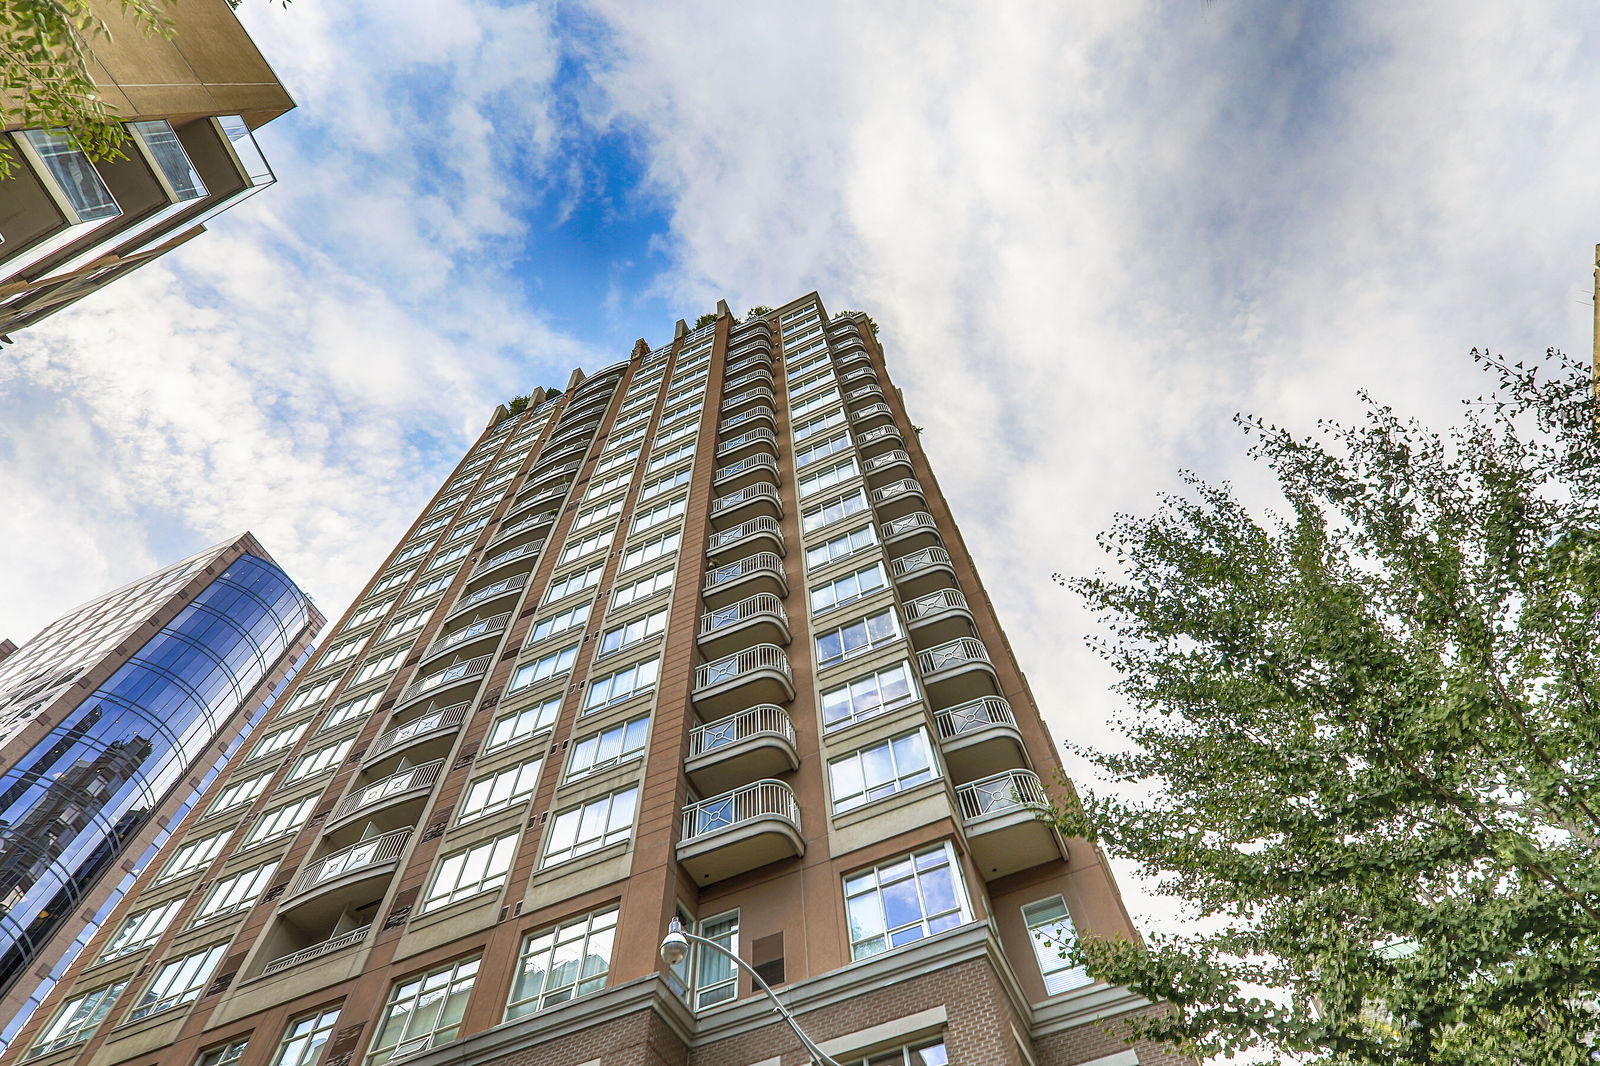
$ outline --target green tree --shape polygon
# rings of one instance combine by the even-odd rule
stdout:
[[[1172,1006],[1139,1026],[1143,1034],[1199,1056],[1292,1057],[1304,1063],[1454,1066],[1556,1066],[1595,1062],[1600,1019],[1600,450],[1596,441],[1597,405],[1585,367],[1554,352],[1532,367],[1473,352],[1493,383],[1450,430],[1435,433],[1364,396],[1365,420],[1351,426],[1322,422],[1306,437],[1254,418],[1237,419],[1285,498],[1281,513],[1257,515],[1230,489],[1191,476],[1148,517],[1119,516],[1101,541],[1112,562],[1097,576],[1068,580],[1107,625],[1093,644],[1119,672],[1126,751],[1081,750],[1118,789],[1057,813],[1062,827],[1134,860],[1185,908],[1189,928],[1139,944],[1088,940],[1076,950],[1093,973]]]
[[[697,330],[707,325],[714,323],[718,317],[715,312],[710,312],[700,315],[696,320],[693,328]]]
[[[746,316],[745,321],[752,321],[771,313],[774,308],[764,305],[757,305],[749,309]]]

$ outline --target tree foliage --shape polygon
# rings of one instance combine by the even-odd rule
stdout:
[[[1597,406],[1585,367],[1554,352],[1531,367],[1473,352],[1493,385],[1448,432],[1433,432],[1364,396],[1365,420],[1351,426],[1322,421],[1307,437],[1254,418],[1237,419],[1286,500],[1281,513],[1258,517],[1230,488],[1191,476],[1148,517],[1120,515],[1101,541],[1113,564],[1096,576],[1068,580],[1108,626],[1094,644],[1119,673],[1128,751],[1082,751],[1119,789],[1059,814],[1062,825],[1134,860],[1186,907],[1192,927],[1139,944],[1090,940],[1078,949],[1093,973],[1173,1006],[1142,1023],[1142,1033],[1200,1056],[1278,1057],[1320,1064],[1487,1066],[1595,1063],[1600,1020],[1600,450],[1596,441]]]
[[[707,312],[699,316],[696,320],[693,328],[697,330],[715,322],[718,316],[715,312]]]

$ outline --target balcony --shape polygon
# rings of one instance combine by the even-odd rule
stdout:
[[[770,408],[775,403],[775,395],[771,387],[757,386],[724,398],[721,404],[721,410],[723,414],[730,414],[751,404],[761,404]]]
[[[1028,765],[1025,746],[1009,702],[998,696],[987,696],[939,711],[935,716],[936,729],[951,779],[959,785]]]
[[[805,845],[800,833],[799,803],[789,786],[778,780],[762,780],[684,808],[677,858],[698,884],[707,885],[778,861],[804,855]]]
[[[527,574],[515,574],[499,580],[463,596],[454,606],[447,617],[447,621],[469,610],[479,607],[502,597],[518,594],[526,584]]]
[[[719,468],[713,474],[713,484],[719,489],[726,490],[752,483],[759,479],[776,480],[779,465],[775,456],[764,452],[759,452],[740,459]]]
[[[718,520],[740,522],[763,513],[775,518],[782,518],[783,509],[777,485],[763,481],[751,484],[713,500],[710,510],[710,518],[715,524]]]
[[[424,698],[431,698],[469,687],[477,687],[488,670],[494,658],[492,654],[485,654],[450,666],[413,682],[408,685],[394,705],[397,710]]]
[[[764,516],[751,519],[710,536],[707,543],[707,556],[727,562],[755,551],[774,551],[781,556],[787,553],[779,522],[773,518]]]
[[[492,551],[512,543],[519,537],[533,533],[539,528],[549,526],[549,521],[543,515],[521,519],[508,524],[503,521],[502,525],[486,544],[485,551]],[[538,543],[543,544],[542,540]]]
[[[863,366],[852,370],[842,375],[840,380],[845,383],[862,382],[870,382],[876,384],[878,380],[875,370],[869,366]]]
[[[929,546],[891,560],[890,567],[894,582],[904,596],[917,598],[937,588],[954,586],[955,579],[952,561],[946,549],[940,546]]]
[[[707,607],[723,606],[736,598],[735,594],[748,595],[758,592],[768,592],[781,597],[788,595],[788,587],[783,572],[783,559],[773,552],[758,552],[706,572],[702,595]]]
[[[703,654],[710,656],[726,654],[741,644],[756,643],[773,643],[787,645],[790,641],[790,631],[782,600],[774,594],[761,592],[720,608],[702,613],[697,640]]]
[[[879,529],[885,544],[899,543],[904,544],[922,541],[930,545],[940,545],[937,525],[930,513],[920,511],[897,518],[882,525]]]
[[[777,447],[776,435],[771,428],[757,427],[720,443],[716,449],[715,455],[718,460],[730,458],[748,448],[763,447],[772,449],[775,455]]]
[[[378,736],[369,747],[363,759],[363,767],[370,766],[382,760],[405,753],[414,753],[425,746],[442,739],[446,750],[471,707],[470,701],[463,701],[443,708],[435,709],[418,718],[387,730]]]
[[[865,475],[871,480],[898,469],[903,475],[912,471],[912,459],[904,449],[894,448],[867,459],[862,464]]]
[[[462,652],[467,648],[482,643],[485,647],[479,651],[486,650],[491,644],[497,644],[512,616],[508,611],[487,618],[479,619],[464,627],[439,637],[424,651],[419,663],[426,663],[451,650]]]
[[[857,387],[845,393],[845,404],[850,407],[882,399],[884,395],[883,388],[874,382]]]
[[[887,444],[898,446],[904,446],[904,439],[896,426],[892,424],[878,426],[857,434],[856,441],[858,447],[865,456],[870,449]]]
[[[503,528],[510,528],[504,524],[516,522],[521,524],[525,519],[528,525],[523,528],[531,528],[537,526],[547,526],[554,523],[560,512],[560,508],[552,508],[545,511],[536,513],[537,509],[526,502],[521,504],[514,504],[502,518]]]
[[[581,460],[573,460],[554,466],[549,466],[548,461],[542,463],[530,473],[525,489],[532,489],[537,488],[543,484],[565,476],[574,475],[582,465]]]
[[[960,589],[942,588],[910,600],[904,606],[907,627],[915,639],[924,645],[941,643],[964,636],[972,636],[975,630],[974,619],[967,601]]]
[[[488,556],[471,571],[468,581],[475,581],[520,561],[525,563],[524,569],[530,569],[543,546],[544,541],[529,541]]]
[[[934,704],[965,701],[989,695],[1000,695],[1000,685],[983,642],[975,638],[962,637],[917,653],[917,662],[924,686]]]
[[[349,947],[362,943],[373,927],[369,924],[334,937],[312,946],[269,961],[261,972],[261,976],[267,976]]]
[[[920,505],[925,506],[926,500],[919,483],[914,478],[903,478],[871,491],[872,501],[880,516],[886,518],[899,517]]]
[[[562,484],[533,494],[520,497],[515,501],[514,508],[519,509],[525,506],[531,508],[547,507],[553,504],[557,504],[567,496],[568,486]]]
[[[770,361],[759,361],[748,361],[739,367],[729,366],[726,371],[726,376],[723,387],[724,394],[735,393],[747,388],[765,386],[770,392],[775,382],[769,366]]]
[[[414,801],[427,799],[440,775],[444,763],[441,759],[404,769],[373,782],[348,795],[336,807],[324,825],[328,832],[355,817],[370,817]]]
[[[396,869],[413,829],[406,826],[331,853],[313,862],[296,880],[279,906],[279,912],[308,909],[333,913],[343,909],[345,890],[353,890],[364,883],[391,875]]]
[[[883,402],[870,404],[855,411],[851,415],[852,421],[858,425],[870,424],[881,418],[892,420],[893,416],[891,409]]]
[[[718,434],[737,429],[741,432],[748,428],[755,428],[755,423],[764,422],[770,427],[775,428],[776,418],[774,410],[769,406],[755,406],[747,409],[722,421],[718,428]]]
[[[1065,857],[1065,849],[1053,825],[1044,819],[1049,809],[1048,798],[1037,775],[1028,770],[1012,769],[957,787],[956,797],[973,859],[987,881]]]
[[[725,381],[736,381],[740,376],[758,368],[770,370],[775,361],[773,354],[763,348],[745,352],[737,358],[730,357],[725,370]]]
[[[774,704],[760,704],[692,729],[689,736],[689,751],[684,770],[700,793],[719,794],[757,780],[797,769],[799,762],[795,731],[788,713]]]
[[[592,444],[592,436],[584,434],[576,436],[571,440],[553,448],[548,442],[544,449],[548,454],[542,456],[540,460],[541,464],[561,461],[570,457],[576,457],[580,463]]]
[[[791,666],[783,648],[772,644],[759,644],[696,667],[695,686],[690,698],[702,716],[722,715],[759,703],[786,703],[794,698]]]

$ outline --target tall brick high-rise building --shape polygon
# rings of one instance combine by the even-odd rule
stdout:
[[[845,1064],[1110,1066],[1176,1062],[1152,1046],[1124,1047],[1115,1018],[1151,1005],[1066,966],[1055,946],[1076,934],[1134,934],[1102,856],[1035,818],[1055,784],[1055,750],[921,449],[864,315],[827,316],[815,294],[741,325],[729,313],[652,351],[641,341],[630,359],[501,409],[296,680],[1,1063],[155,1066],[479,1066],[794,1066],[808,1057],[750,980],[710,950],[667,968],[657,950],[671,918],[730,948],[771,983],[826,1052]]]

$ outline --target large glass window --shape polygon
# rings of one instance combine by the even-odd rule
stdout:
[[[609,548],[616,531],[611,529],[568,544],[564,548],[558,561],[561,566],[588,555]]]
[[[1053,995],[1093,983],[1082,965],[1072,965],[1065,956],[1066,950],[1076,942],[1075,930],[1064,899],[1060,894],[1023,906],[1022,912],[1048,994]]]
[[[697,441],[690,441],[652,458],[646,468],[646,474],[654,474],[694,457],[697,451]],[[685,435],[684,430],[692,430],[696,428],[693,424],[667,436],[674,440]],[[661,443],[667,443],[665,438]]]
[[[686,508],[686,498],[680,498],[673,501],[654,507],[635,516],[630,531],[630,535],[639,533],[683,515]]]
[[[878,545],[878,540],[874,527],[868,523],[806,550],[806,569],[813,570]]]
[[[589,713],[602,707],[625,700],[654,688],[659,673],[659,657],[637,663],[590,681],[583,706],[583,713]]]
[[[618,912],[614,907],[530,934],[524,941],[506,1012],[507,1021],[603,988],[607,978],[614,941]]]
[[[206,837],[184,843],[174,853],[156,880],[158,884],[186,874],[206,865],[217,855],[230,831],[224,831]]]
[[[267,887],[267,882],[276,868],[276,862],[269,862],[222,878],[215,882],[202,901],[192,921],[197,924],[250,906]]]
[[[126,986],[126,981],[120,981],[92,991],[68,1001],[38,1036],[24,1057],[30,1059],[86,1041],[108,1014],[117,997]]]
[[[802,401],[793,404],[791,408],[791,417],[798,419],[824,409],[830,405],[842,402],[842,398],[836,387],[832,388]]]
[[[486,751],[507,745],[550,729],[555,723],[562,700],[562,695],[556,695],[538,703],[523,707],[498,717],[493,721],[485,746]]]
[[[400,666],[409,650],[409,646],[401,646],[390,651],[370,657],[357,671],[352,680],[352,684],[360,684],[391,673]]]
[[[411,561],[420,558],[428,553],[439,540],[435,537],[415,543],[407,547],[394,557],[393,564],[397,564]]]
[[[829,761],[829,776],[835,814],[843,813],[934,779],[937,775],[929,739],[925,730],[920,728]]]
[[[458,812],[458,822],[462,822],[525,802],[531,798],[536,789],[542,759],[535,758],[470,781]]]
[[[802,512],[802,529],[808,533],[867,510],[868,503],[864,489],[858,489],[852,492],[807,509]]]
[[[540,682],[569,672],[575,662],[579,646],[575,644],[548,654],[532,662],[518,666],[506,690],[509,694]]]
[[[683,441],[687,438],[698,436],[700,423],[696,420],[687,422],[676,428],[661,434],[654,440],[654,448],[660,449]],[[665,467],[678,459],[664,460],[661,456],[651,459],[647,471],[652,473]],[[675,454],[680,458],[686,453],[691,455],[695,447],[695,441],[689,441],[678,448]]]
[[[347,631],[359,628],[381,617],[395,601],[391,599],[371,604],[352,615],[345,627]]]
[[[156,941],[175,917],[177,912],[186,901],[185,897],[179,897],[131,915],[105,945],[96,962],[103,962],[141,949]]]
[[[798,483],[798,495],[803,498],[843,483],[859,476],[860,471],[856,459],[852,456],[838,462],[822,467],[811,473],[801,476]]]
[[[121,211],[109,190],[88,158],[64,131],[35,129],[21,131],[21,135],[37,155],[59,190],[69,201],[80,222],[87,222],[120,216]]]
[[[367,1055],[368,1066],[379,1066],[393,1058],[407,1056],[456,1039],[481,959],[475,957],[456,962],[400,982],[393,986]]]
[[[902,634],[894,608],[890,606],[876,613],[818,634],[816,638],[817,664],[819,669],[839,664],[852,657],[881,648],[899,640]]]
[[[419,912],[426,912],[478,894],[499,888],[504,884],[516,851],[518,832],[514,832],[480,843],[442,858],[419,905]]]
[[[882,562],[875,562],[870,565],[810,589],[811,608],[814,615],[842,606],[889,587],[887,575]]]
[[[321,700],[332,691],[338,680],[337,675],[299,688],[291,698],[278,710],[277,717],[281,718],[289,716],[296,712]]]
[[[594,603],[590,601],[536,621],[530,632],[527,643],[531,645],[551,636],[582,626],[586,622]]]
[[[695,944],[695,1009],[701,1009],[738,998],[738,969],[732,960],[720,952]],[[730,952],[738,954],[739,911],[735,910],[699,923],[699,934]]]
[[[202,1052],[196,1062],[196,1066],[233,1066],[240,1061],[248,1045],[248,1038],[241,1038]]]
[[[353,657],[359,649],[364,637],[355,637],[335,645],[324,654],[316,666],[319,670],[339,663]]]
[[[822,691],[824,728],[830,730],[869,718],[915,700],[917,693],[909,663],[904,661]]]
[[[374,585],[370,594],[375,595],[405,584],[417,573],[415,567],[387,575]]]
[[[650,715],[646,714],[578,739],[573,743],[567,773],[569,779],[617,765],[638,756],[644,751],[649,730]]]
[[[311,795],[265,811],[252,826],[243,843],[242,847],[249,847],[296,832],[304,823],[317,799],[316,795]]]
[[[645,616],[608,629],[601,636],[596,656],[602,656],[643,642],[651,637],[664,631],[668,614],[668,608],[663,608]]]
[[[852,448],[851,438],[848,433],[840,433],[816,443],[796,453],[796,467],[801,468]]]
[[[847,921],[853,959],[865,958],[971,921],[954,853],[948,842],[844,877]]]
[[[624,554],[621,569],[625,571],[677,552],[681,544],[682,530],[675,530],[646,541],[631,548]]]
[[[942,1039],[927,1042],[878,1053],[864,1060],[844,1060],[840,1066],[948,1066],[949,1061],[947,1051]]]
[[[150,983],[129,1015],[129,1019],[133,1020],[192,1001],[198,997],[210,978],[211,973],[226,951],[227,943],[221,942],[168,961],[158,968]]]
[[[640,456],[642,449],[638,447],[633,447],[609,454],[603,457],[597,465],[591,476],[598,477],[624,466],[630,464]]]
[[[669,569],[615,588],[612,597],[611,610],[618,610],[650,597],[670,590],[673,583],[673,570]]]
[[[277,753],[293,746],[305,732],[310,723],[307,721],[266,734],[256,744],[247,757],[247,761]]]
[[[552,581],[543,602],[548,604],[564,597],[590,588],[599,582],[604,568],[602,563],[564,575]]]
[[[636,787],[630,787],[558,813],[552,821],[542,865],[546,867],[628,839],[633,825],[638,791]]]
[[[334,1007],[300,1017],[291,1021],[287,1027],[273,1060],[272,1066],[311,1066],[318,1062],[338,1019],[339,1009]]]
[[[796,444],[808,438],[837,428],[843,425],[845,421],[845,414],[842,407],[831,412],[806,422],[796,424],[793,429],[792,436]]]
[[[435,577],[419,585],[411,591],[407,599],[408,603],[416,602],[444,591],[450,585],[457,571],[450,570]]]
[[[273,771],[268,770],[248,778],[230,781],[219,793],[207,811],[208,815],[215,814],[252,801],[263,791]]]
[[[382,696],[382,690],[377,690],[353,699],[343,701],[335,706],[321,725],[320,729],[329,730],[355,720],[367,718],[374,711]]]
[[[320,773],[331,771],[348,753],[355,738],[347,739],[313,750],[302,755],[296,760],[287,777],[285,782],[295,782]]]
[[[626,501],[625,497],[621,497],[580,512],[575,519],[571,528],[575,532],[608,519],[618,516],[624,508]]]
[[[640,494],[640,500],[648,500],[677,488],[688,485],[692,477],[692,468],[685,468],[674,473],[647,483],[642,487]]]

